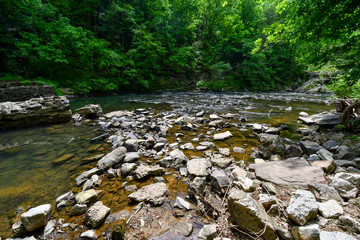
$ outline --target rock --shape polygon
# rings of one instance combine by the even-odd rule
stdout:
[[[103,205],[104,204],[100,201],[98,201],[86,211],[84,218],[84,224],[88,226],[93,228],[97,228],[99,226],[104,222],[106,217],[108,216],[110,212],[110,208],[107,207]]]
[[[261,203],[265,210],[269,210],[269,209],[272,205],[277,204],[277,200],[276,196],[265,194],[259,194],[259,202]]]
[[[235,167],[232,172],[231,174],[234,179],[235,180],[236,180],[240,177],[246,177],[247,175],[247,173],[243,168],[239,167]]]
[[[300,226],[295,226],[291,228],[291,232],[295,239],[302,240],[319,240],[320,234],[319,225],[317,224],[310,224],[312,225]]]
[[[227,131],[222,133],[216,134],[215,133],[213,137],[215,141],[223,141],[228,139],[232,137],[232,136],[231,132]]]
[[[357,168],[357,166],[356,162],[348,160],[337,160],[333,161],[335,162],[337,166],[344,168],[348,167],[352,167]]]
[[[173,166],[178,166],[183,164],[187,162],[188,160],[188,159],[181,150],[177,149],[174,150],[170,152],[170,156],[174,161]]]
[[[247,151],[243,148],[241,147],[235,147],[234,146],[233,151],[237,153],[242,153],[243,154]]]
[[[279,134],[280,132],[280,128],[270,127],[266,130],[265,129],[265,133],[272,134]]]
[[[341,178],[337,178],[335,175],[335,178],[332,180],[331,185],[333,187],[338,191],[341,196],[347,199],[354,198],[355,198],[358,192],[358,190],[356,186],[348,181],[345,180]]]
[[[126,176],[132,173],[132,171],[134,171],[137,167],[138,166],[134,163],[124,163],[123,165],[122,163],[121,170],[121,174],[122,176]]]
[[[274,185],[268,182],[261,182],[261,184],[265,192],[267,192],[269,194],[276,195],[276,189]]]
[[[26,212],[21,215],[21,221],[27,231],[33,231],[37,229],[46,225],[51,215],[51,204],[45,204],[32,208]]]
[[[343,215],[339,217],[340,222],[340,226],[344,228],[349,231],[355,232],[356,233],[360,233],[360,222],[353,218],[348,215]]]
[[[309,190],[315,195],[316,199],[320,200],[321,201],[328,201],[332,199],[333,199],[340,203],[342,202],[342,199],[338,192],[335,189],[335,188],[322,184],[320,184],[316,182],[310,182],[308,186]]]
[[[135,162],[135,161],[140,160],[140,156],[139,152],[129,152],[125,154],[124,162],[126,163],[130,163]]]
[[[201,111],[196,113],[195,116],[198,117],[203,117],[205,113],[203,110]]]
[[[67,203],[73,198],[74,194],[70,191],[71,192],[68,192],[60,196],[56,199],[56,208],[59,209],[66,206]]]
[[[277,204],[273,204],[273,206],[272,204],[267,212],[269,216],[275,217],[279,216],[279,211],[280,213],[279,208],[279,206]]]
[[[246,192],[251,192],[255,190],[256,188],[253,180],[249,179],[250,178],[238,176],[234,182],[232,183],[240,189],[244,190]]]
[[[316,153],[322,161],[323,160],[334,160],[333,158],[333,154],[327,150],[325,149],[321,149],[316,152]]]
[[[181,149],[186,150],[192,150],[196,148],[190,143],[186,143],[186,144],[180,146]]]
[[[292,145],[287,146],[285,149],[285,153],[287,156],[296,157],[300,157],[303,153],[303,152],[300,146],[292,144]]]
[[[319,206],[314,196],[310,191],[302,190],[296,190],[292,195],[289,206],[287,207],[286,211],[288,215],[289,218],[295,222],[300,225],[305,225],[306,222],[311,219],[316,218],[319,207]]]
[[[340,148],[338,153],[334,155],[335,160],[336,159],[351,160],[353,160],[355,158],[355,154],[352,152],[347,148],[341,148],[342,146]]]
[[[55,230],[56,226],[56,220],[51,220],[49,221],[48,221],[44,229],[44,236],[48,236],[49,235]]]
[[[259,149],[259,150],[263,152],[264,157],[267,158],[271,156],[273,154],[278,154],[283,155],[285,152],[285,147],[283,141],[283,140],[280,136],[271,134],[263,133],[259,135],[260,144]]]
[[[14,237],[17,237],[22,235],[26,233],[27,231],[21,221],[18,221],[11,225],[12,232],[12,236]]]
[[[77,216],[82,214],[86,212],[87,208],[87,205],[85,204],[76,204],[71,208],[70,212],[70,216]]]
[[[338,146],[338,142],[334,140],[328,140],[325,144],[325,148],[330,151],[331,151],[335,150]]]
[[[291,188],[307,188],[308,183],[313,181],[321,183],[325,183],[326,181],[323,175],[323,171],[317,167],[310,166],[306,160],[302,158],[291,158],[283,161],[260,163],[262,164],[255,164],[254,166],[256,177],[262,180],[266,181],[271,182],[278,185]],[[268,170],[271,169],[271,171]]]
[[[341,124],[341,114],[339,113],[332,113],[324,112],[322,113],[309,116],[299,116],[298,119],[306,124],[316,124],[322,127],[327,127],[336,125]]]
[[[354,237],[345,233],[341,232],[335,232],[321,231],[320,234],[320,240],[356,240],[358,239]]]
[[[323,203],[319,203],[319,210],[322,215],[326,218],[337,218],[341,215],[343,214],[343,210],[341,206],[333,199]]]
[[[162,150],[165,146],[165,143],[156,143],[153,148],[154,150],[158,151]]]
[[[312,166],[318,167],[320,168],[326,173],[332,173],[335,169],[337,165],[336,164],[334,160],[322,160],[318,161],[314,161],[309,164]]]
[[[186,237],[190,236],[193,230],[193,225],[191,223],[179,222],[175,225],[175,232],[179,235]]]
[[[206,180],[206,178],[204,177],[195,177],[191,184],[188,185],[188,192],[191,197],[194,197],[196,195],[203,194],[205,190]]]
[[[189,210],[193,208],[192,207],[191,204],[186,201],[180,197],[176,197],[175,204],[174,202],[174,207],[178,207],[177,208]]]
[[[228,148],[219,148],[219,154],[220,154],[224,156],[230,156],[230,149]]]
[[[252,128],[253,131],[261,132],[263,130],[263,126],[261,124],[255,123],[254,123],[251,128]]]
[[[204,158],[199,158],[201,159],[193,159],[188,161],[187,163],[187,167],[189,174],[190,174],[197,177],[205,177],[209,175],[210,175],[211,167],[211,162],[208,160]]]
[[[96,234],[95,230],[89,230],[85,232],[84,232],[80,235],[80,239],[83,240],[95,240],[99,237]]]
[[[84,182],[90,177],[95,174],[99,174],[102,170],[98,168],[93,168],[89,170],[84,172],[78,177],[76,179],[76,183],[78,186],[82,184]]]
[[[75,110],[75,114],[76,113],[86,118],[90,119],[97,118],[101,116],[103,111],[102,110],[101,106],[97,104],[89,104],[81,108]]]
[[[211,174],[211,184],[216,190],[220,192],[230,185],[230,180],[228,176],[227,176],[223,170],[214,170]],[[190,159],[189,163],[191,161]]]
[[[338,178],[343,179],[355,185],[360,186],[360,174],[343,173],[337,173],[334,177],[334,178]]]
[[[164,168],[161,167],[156,165],[155,166],[141,165],[139,166],[138,166],[134,172],[134,175],[136,179],[141,179],[150,176],[162,175],[164,171]]]
[[[200,231],[198,235],[197,239],[202,240],[211,240],[217,237],[216,225],[214,224],[210,225],[204,225],[202,229]]]
[[[4,102],[0,103],[0,130],[37,125],[40,124],[62,122],[71,121],[72,113],[70,109],[69,101],[66,97],[62,96],[52,96],[54,97],[37,98],[33,98],[29,100],[22,102]],[[1,99],[1,93],[0,96]]]
[[[300,141],[300,144],[301,148],[305,154],[306,153],[307,155],[316,154],[319,150],[323,149],[323,147],[316,143],[308,140],[304,141]]]
[[[77,194],[75,198],[76,202],[79,204],[86,204],[90,203],[94,201],[98,198],[98,193],[97,191],[93,189],[89,189],[89,190],[84,191]]]
[[[165,196],[168,190],[166,184],[164,183],[155,183],[143,187],[139,190],[133,193],[132,193],[128,196],[129,198],[138,202],[142,202],[143,201],[151,203],[155,205],[159,205],[163,204],[164,200],[164,196]]]
[[[311,162],[315,161],[320,160],[319,156],[316,154],[311,154],[307,160],[307,161],[311,163]]]
[[[124,146],[126,148],[127,152],[137,152],[138,150],[138,143],[137,139],[129,139],[125,141]]]
[[[99,169],[104,170],[105,170],[118,164],[124,159],[126,153],[126,149],[123,147],[119,147],[114,150],[106,155],[98,161],[97,166]]]
[[[210,159],[213,166],[215,166],[221,168],[225,168],[227,167],[232,163],[233,159],[231,158],[219,158],[215,157]]]
[[[228,210],[230,214],[232,219],[238,224],[241,229],[245,231],[260,232],[265,229],[265,232],[260,237],[266,240],[272,240],[276,239],[275,228],[275,223],[271,217],[267,215],[262,205],[257,201],[244,192],[235,188],[232,188],[229,193],[228,198]]]

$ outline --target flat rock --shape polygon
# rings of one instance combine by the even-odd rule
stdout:
[[[190,236],[193,230],[193,225],[191,223],[179,222],[175,225],[175,232],[179,235],[186,237]]]
[[[232,163],[233,159],[231,158],[221,158],[215,157],[210,159],[213,166],[215,166],[221,168],[225,168],[227,167]]]
[[[93,189],[89,189],[81,192],[76,195],[75,199],[78,204],[86,204],[90,203],[94,201],[98,198],[98,193],[97,191]]]
[[[271,182],[278,185],[291,188],[306,188],[309,183],[313,181],[321,183],[327,183],[323,175],[321,168],[310,166],[306,160],[302,158],[291,158],[283,161],[271,162],[267,162],[259,164],[255,164],[254,166],[256,177],[262,180],[266,181]]]
[[[323,147],[316,143],[308,140],[304,141],[300,141],[300,146],[303,152],[307,154],[307,155],[316,154],[319,150],[324,149]]]
[[[146,165],[139,165],[134,172],[134,175],[136,179],[141,179],[149,176],[153,176],[162,175],[164,171],[164,168],[157,165],[152,166]]]
[[[155,205],[159,205],[163,204],[164,200],[164,196],[165,196],[168,190],[166,184],[161,182],[160,183],[156,183],[145,186],[135,192],[130,194],[128,197],[138,202],[142,202],[143,201],[151,203]]]
[[[208,160],[204,158],[199,158],[201,159],[193,159],[188,161],[187,163],[187,167],[189,174],[190,174],[197,177],[205,177],[209,175],[210,175],[211,166],[211,162]]]
[[[106,155],[98,161],[97,166],[100,169],[105,170],[116,165],[117,164],[121,163],[121,162],[124,158],[127,151],[126,152],[126,148],[122,147],[119,147],[114,150]]]
[[[334,160],[316,160],[318,161],[313,161],[309,164],[312,166],[318,167],[322,169],[325,173],[332,173],[335,169],[337,165],[336,164]]]
[[[99,201],[89,208],[85,214],[84,219],[84,224],[88,226],[93,228],[97,228],[99,226],[104,222],[106,217],[108,216],[110,212],[110,208],[107,207],[103,205],[104,204],[100,201]]]
[[[216,134],[215,133],[213,137],[215,141],[223,141],[228,139],[232,137],[232,136],[231,132],[227,131],[222,133]]]
[[[321,231],[320,234],[320,240],[358,240],[355,237],[342,232],[337,232]]]
[[[305,225],[306,222],[311,219],[316,218],[319,207],[319,206],[314,196],[310,191],[302,190],[296,190],[292,195],[289,206],[287,207],[286,211],[288,215],[289,218],[295,222],[300,225]]]
[[[343,116],[339,113],[331,113],[325,112],[323,113],[316,114],[309,116],[299,116],[298,119],[306,124],[315,124],[320,126],[327,127],[336,125],[341,124],[341,116]]]
[[[32,208],[26,212],[21,215],[21,222],[24,226],[27,231],[33,231],[37,229],[46,225],[50,217],[51,213],[51,204],[45,204]]]
[[[136,162],[134,161],[140,160],[140,154],[137,152],[129,152],[125,154],[124,162],[127,163]]]
[[[176,166],[181,165],[187,162],[188,160],[188,159],[182,151],[178,149],[174,149],[176,150],[171,151],[169,155],[170,155],[170,156],[174,161],[174,163],[172,165]]]

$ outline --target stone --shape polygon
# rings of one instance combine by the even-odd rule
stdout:
[[[205,177],[209,175],[210,175],[211,167],[211,162],[208,160],[204,158],[200,158],[198,159],[193,159],[188,161],[187,163],[187,167],[189,174],[190,174],[197,177]]]
[[[343,179],[355,185],[360,186],[360,174],[355,174],[347,173],[341,172],[343,173],[337,173],[334,177],[334,178],[338,178]]]
[[[76,195],[75,199],[78,204],[86,204],[90,203],[94,201],[98,198],[98,193],[97,191],[93,189],[89,189],[79,193]]]
[[[21,221],[18,221],[11,225],[12,232],[12,236],[14,237],[17,237],[22,235],[26,233],[27,231]]]
[[[187,162],[188,160],[188,159],[182,151],[178,149],[174,149],[176,150],[171,151],[169,155],[170,155],[170,156],[174,161],[173,165],[176,166],[181,165]]]
[[[86,211],[84,218],[84,224],[88,226],[93,228],[97,228],[99,226],[104,222],[106,217],[108,216],[110,212],[110,208],[106,207],[101,201],[98,201]]]
[[[228,139],[232,137],[232,136],[231,132],[227,131],[222,133],[216,134],[215,133],[213,137],[215,141],[223,141]]]
[[[101,106],[97,104],[89,104],[81,108],[75,110],[75,114],[76,113],[86,118],[90,119],[97,118],[101,116],[103,111],[102,110]]]
[[[323,216],[326,218],[337,218],[343,214],[343,210],[341,206],[333,199],[323,203],[319,203],[319,210],[322,216]]]
[[[177,208],[189,210],[193,208],[192,207],[191,204],[180,197],[176,197],[175,204],[174,202],[174,207],[178,207]]]
[[[341,114],[339,113],[334,113],[325,112],[317,114],[316,114],[309,116],[299,116],[298,119],[299,120],[305,123],[310,125],[314,124],[318,125],[322,127],[327,127],[334,126],[340,124],[341,124]]]
[[[179,235],[186,237],[190,236],[193,230],[193,225],[191,223],[179,222],[175,225],[175,232]]]
[[[224,156],[230,156],[230,149],[228,148],[219,148],[219,154],[220,154]]]
[[[44,236],[48,236],[49,235],[55,230],[56,224],[56,220],[51,220],[49,221],[48,221],[44,229]]]
[[[324,184],[320,184],[316,182],[310,182],[308,186],[309,190],[313,193],[316,198],[317,199],[321,201],[328,201],[332,199],[333,199],[339,203],[340,203],[343,201],[341,196],[339,194],[335,189],[335,188],[328,186]]]
[[[256,187],[253,180],[250,179],[246,177],[238,176],[234,182],[232,183],[240,189],[245,191],[246,192],[250,192],[255,191]]]
[[[279,210],[279,206],[277,204],[273,204],[273,206],[272,204],[267,212],[268,215],[272,217],[276,217],[279,216],[280,211]]]
[[[268,194],[275,195],[276,195],[277,191],[276,193],[276,189],[274,185],[268,182],[261,182],[261,186],[263,187],[264,191],[268,193]]]
[[[236,167],[232,170],[231,174],[234,180],[236,180],[240,177],[245,177],[247,176],[247,172],[242,168],[240,167]]]
[[[153,176],[162,175],[164,172],[164,168],[161,167],[157,165],[152,166],[144,165],[139,165],[134,172],[134,175],[136,179],[141,179],[149,176]]]
[[[80,238],[80,240],[95,240],[99,237],[96,234],[95,230],[88,230],[88,231],[81,233]]]
[[[124,161],[126,163],[130,163],[134,162],[138,160],[140,160],[140,156],[139,152],[129,152],[125,154]]]
[[[60,196],[56,199],[56,208],[59,209],[66,206],[67,203],[72,199],[74,195],[72,191],[68,192]]]
[[[354,237],[345,233],[341,232],[335,232],[321,231],[320,234],[320,240],[356,240],[358,239]]]
[[[195,116],[198,117],[203,117],[205,113],[203,110],[201,111],[196,113]]]
[[[355,198],[358,192],[358,188],[353,184],[348,181],[341,178],[338,178],[335,176],[331,183],[331,186],[335,188],[343,198],[349,199],[351,198]]]
[[[134,171],[137,167],[136,163],[125,163],[121,165],[121,174],[122,176],[126,176],[132,173],[132,171]]]
[[[260,143],[259,149],[263,154],[264,157],[267,158],[271,156],[272,154],[276,154],[283,155],[285,152],[285,148],[284,143],[282,138],[278,135],[263,133],[259,135],[259,139]]]
[[[311,154],[307,160],[307,161],[311,163],[311,162],[315,161],[320,160],[319,156],[316,154]]]
[[[331,173],[335,170],[337,165],[336,164],[334,160],[321,160],[317,161],[314,161],[310,163],[311,166],[318,167],[322,169],[325,173]]]
[[[348,167],[352,167],[357,168],[357,166],[356,162],[349,160],[337,160],[333,161],[335,162],[337,166],[344,168]]]
[[[185,144],[180,146],[181,149],[186,150],[192,150],[196,148],[191,144],[193,143],[187,143]]]
[[[300,141],[300,144],[301,148],[305,154],[306,153],[307,155],[316,154],[319,150],[323,149],[323,147],[316,143],[308,140],[304,141]]]
[[[51,215],[51,204],[45,204],[32,208],[26,212],[21,215],[21,222],[24,226],[27,231],[33,231],[37,229],[46,225]]]
[[[327,150],[325,149],[321,149],[316,152],[316,153],[322,161],[323,160],[334,160],[333,158],[333,154]]]
[[[86,212],[87,208],[87,205],[85,204],[76,204],[71,208],[70,212],[70,216],[77,216],[82,214]]]
[[[269,209],[272,205],[277,204],[277,200],[276,196],[265,194],[259,194],[259,201],[263,206],[265,210],[269,210]]]
[[[211,240],[217,237],[216,225],[214,224],[210,224],[212,225],[204,225],[202,229],[200,231],[198,235],[197,239],[202,240]]]
[[[270,127],[266,130],[265,129],[265,133],[272,134],[279,134],[280,132],[280,128]]]
[[[360,225],[359,221],[353,218],[348,215],[343,215],[339,217],[340,222],[340,226],[344,228],[349,231],[357,233],[360,233]]]
[[[289,218],[295,222],[300,225],[305,225],[307,221],[311,219],[316,218],[319,207],[319,206],[314,196],[310,191],[302,190],[296,190],[292,195],[289,206],[286,209]]]
[[[313,181],[321,183],[325,183],[326,181],[323,175],[323,172],[320,168],[311,166],[309,164],[305,159],[301,158],[291,158],[283,161],[271,162],[267,162],[259,164],[254,165],[255,174],[258,179],[266,181],[271,182],[278,185],[290,188],[306,188],[309,183]],[[271,169],[271,171],[268,170]]]
[[[153,148],[154,150],[158,151],[162,150],[165,146],[165,143],[156,143]]]
[[[188,186],[188,192],[190,196],[194,197],[196,195],[202,195],[204,192],[205,191],[206,179],[205,177],[195,177],[193,181]]]
[[[294,226],[291,228],[291,232],[295,239],[302,240],[319,240],[320,234],[319,225],[317,224],[310,224],[312,225],[300,226]]]
[[[221,168],[225,168],[227,167],[232,163],[233,159],[231,158],[222,158],[214,157],[210,159],[213,166],[215,166]]]
[[[137,152],[138,150],[138,143],[137,139],[129,139],[124,142],[124,147],[126,148],[127,152]]]
[[[242,230],[246,231],[257,232],[261,232],[265,229],[262,236],[258,236],[263,239],[268,240],[273,240],[277,238],[275,231],[276,225],[274,221],[266,212],[264,208],[260,203],[244,192],[235,188],[232,188],[229,193],[228,198],[228,210],[230,214],[232,219],[237,223]]]
[[[122,147],[119,147],[114,150],[106,155],[98,161],[97,166],[99,169],[104,170],[117,165],[117,164],[121,163],[125,156],[126,152],[126,148]]]
[[[211,174],[211,184],[216,190],[220,192],[230,185],[230,180],[228,176],[227,176],[223,170],[214,170]]]
[[[329,140],[325,143],[325,147],[324,145],[325,149],[326,149],[330,151],[331,151],[335,150],[338,145],[338,142],[334,140]]]
[[[241,147],[235,147],[234,146],[233,151],[237,153],[242,153],[243,154],[247,151],[243,148]]]
[[[138,202],[142,202],[142,201],[151,203],[154,205],[162,205],[165,199],[164,196],[166,195],[168,191],[167,187],[165,183],[159,182],[161,183],[156,183],[144,186],[136,192],[132,193],[128,196],[129,198]]]
[[[292,144],[292,145],[287,146],[285,149],[285,153],[287,156],[296,157],[302,157],[300,156],[304,153],[303,152],[300,146]]]

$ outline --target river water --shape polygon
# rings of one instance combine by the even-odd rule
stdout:
[[[10,221],[9,212],[20,205],[33,206],[49,202],[54,203],[56,198],[74,187],[74,179],[82,172],[94,166],[95,162],[88,161],[95,155],[106,154],[108,150],[106,144],[93,143],[89,141],[103,132],[95,124],[79,125],[69,122],[22,129],[0,132],[0,237],[7,237],[9,233]],[[158,112],[174,112],[183,115],[191,115],[203,109],[206,113],[233,113],[237,119],[244,117],[251,123],[268,123],[275,127],[286,123],[289,127],[289,131],[284,133],[286,137],[295,138],[300,137],[295,133],[298,126],[297,119],[299,112],[304,111],[310,114],[318,113],[332,109],[328,95],[310,95],[293,93],[177,93],[164,92],[155,94],[131,94],[89,98],[78,98],[70,100],[71,108],[75,109],[90,103],[102,105],[104,113],[117,110],[133,110],[139,108],[148,108]]]

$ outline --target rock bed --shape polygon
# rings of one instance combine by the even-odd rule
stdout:
[[[356,239],[360,231],[359,215],[360,157],[359,145],[345,138],[344,134],[331,130],[325,130],[315,125],[299,128],[303,138],[299,143],[279,136],[287,127],[277,128],[262,124],[250,124],[237,121],[232,114],[205,116],[205,112],[199,112],[194,116],[180,116],[176,114],[155,114],[145,109],[112,112],[103,115],[99,106],[90,104],[73,115],[73,120],[82,123],[88,122],[87,118],[93,118],[108,134],[105,138],[114,149],[98,161],[95,167],[81,174],[76,180],[77,188],[57,198],[52,220],[49,221],[51,205],[42,205],[19,214],[13,225],[14,236],[31,235],[32,231],[38,229],[31,237],[40,239],[67,238],[78,239],[114,239],[124,233],[126,239],[152,238],[157,239],[236,239],[240,238],[285,239]],[[259,138],[259,148],[247,149],[237,146],[223,147],[240,131],[250,131]],[[112,208],[112,203],[117,201],[112,192],[120,192],[124,202],[131,205],[122,211]],[[255,162],[250,164],[233,157],[237,153],[251,155]],[[118,179],[124,179],[108,190],[107,183]],[[61,218],[62,214],[72,215],[66,222]],[[119,224],[125,228],[123,233]],[[113,196],[110,201],[107,195]],[[188,193],[182,189],[184,185]]]

